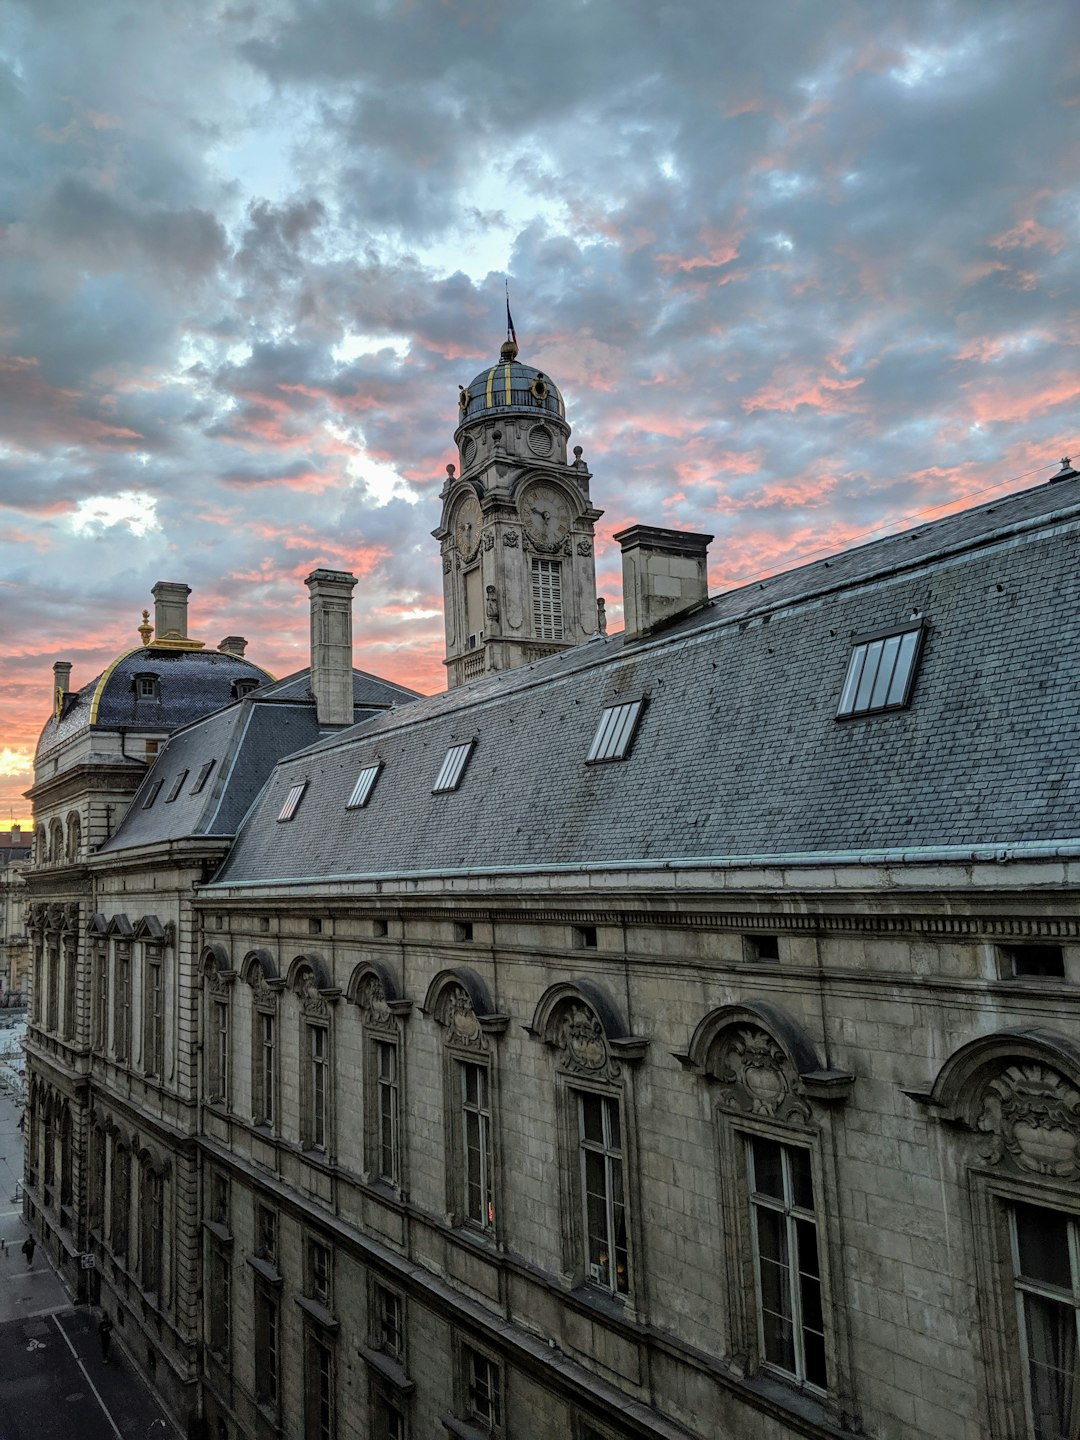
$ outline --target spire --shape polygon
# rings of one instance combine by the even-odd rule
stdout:
[[[512,318],[509,301],[508,278],[505,282],[506,290],[507,338],[501,348],[500,354],[503,361],[509,362],[516,359],[519,351],[516,333]]]

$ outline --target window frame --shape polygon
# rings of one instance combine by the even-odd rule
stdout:
[[[308,787],[308,780],[304,779],[290,785],[276,818],[278,823],[291,822],[295,817]]]
[[[455,1056],[453,1062],[458,1144],[458,1173],[455,1178],[457,1197],[456,1211],[463,1226],[489,1236],[495,1235],[497,1212],[496,1198],[494,1139],[494,1111],[492,1087],[492,1067],[487,1057]],[[476,1185],[472,1184],[470,1177],[470,1148],[475,1148],[479,1161]],[[475,1103],[469,1101],[468,1084],[470,1071],[478,1080]],[[479,1143],[474,1147],[470,1147],[470,1115],[475,1117],[474,1129]],[[474,1188],[477,1193],[476,1214],[473,1209],[470,1192]]]
[[[852,638],[848,662],[840,690],[835,718],[839,721],[892,712],[909,707],[920,665],[927,629],[925,620],[921,618],[902,625],[857,635]],[[884,700],[875,706],[872,702],[881,674],[881,664],[888,641],[894,639],[900,642],[893,657]],[[905,639],[909,634],[915,637],[899,697],[893,700],[887,698],[893,693]],[[866,660],[871,648],[880,643],[883,647],[875,658],[875,666],[867,700],[862,706],[857,704],[865,675]]]
[[[165,1022],[164,957],[159,949],[147,947],[144,952],[144,1011],[143,1068],[146,1076],[162,1079],[164,1070]]]
[[[369,802],[385,764],[380,760],[370,764],[362,766],[357,775],[355,783],[345,808],[351,810],[365,808]]]
[[[432,795],[452,793],[459,789],[467,771],[477,744],[476,738],[451,744],[446,753],[431,791]]]
[[[113,1018],[112,1051],[115,1060],[130,1063],[132,1044],[132,976],[131,947],[129,942],[123,941],[115,946],[115,956],[113,994]]]
[[[568,1080],[566,1088],[577,1124],[576,1211],[579,1260],[585,1286],[622,1301],[629,1299],[633,1274],[626,1146],[626,1129],[621,1095],[608,1087],[585,1086]],[[590,1188],[589,1155],[600,1156],[603,1166],[604,1235],[594,1235],[589,1212],[589,1199],[596,1191]],[[599,1141],[587,1137],[586,1106],[589,1099],[599,1101],[602,1133]],[[608,1259],[608,1279],[595,1272],[603,1266],[603,1251],[599,1260],[593,1260],[593,1239],[602,1240]],[[622,1202],[615,1201],[612,1177],[617,1172]],[[616,1211],[620,1204],[622,1212],[622,1242],[620,1246]],[[618,1144],[612,1143],[612,1113],[618,1124]],[[619,1259],[620,1252],[624,1258],[620,1284]],[[613,1267],[610,1263],[612,1253],[616,1259]]]
[[[478,1427],[480,1433],[489,1437],[505,1436],[505,1370],[502,1363],[471,1338],[460,1338],[457,1346],[458,1412],[461,1419],[467,1425]],[[486,1413],[481,1409],[485,1393],[488,1398]]]
[[[637,699],[603,707],[584,764],[593,766],[624,761],[630,758],[640,730],[647,703],[647,696],[642,696]]]

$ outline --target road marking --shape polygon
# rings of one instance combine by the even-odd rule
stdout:
[[[59,1320],[58,1316],[54,1314],[52,1318],[60,1334],[64,1339],[91,1389],[111,1427],[117,1440],[125,1440],[90,1376],[70,1339]]]

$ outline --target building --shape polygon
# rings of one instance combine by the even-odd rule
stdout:
[[[25,925],[26,897],[26,873],[29,862],[29,848],[26,857],[0,865],[0,1008],[18,1008],[24,1005],[28,986],[29,954]]]
[[[28,879],[27,929],[32,957],[26,1181],[27,1211],[74,1294],[105,1304],[122,1327],[129,1349],[178,1414],[198,1413],[199,1339],[198,1153],[195,1145],[198,1037],[190,1006],[199,950],[191,910],[192,890],[219,866],[240,820],[279,756],[413,697],[414,693],[351,667],[351,597],[355,576],[319,569],[310,576],[312,667],[279,681],[243,657],[246,641],[232,636],[212,651],[187,636],[186,585],[157,584],[157,641],[144,612],[144,646],[122,656],[76,695],[67,695],[68,666],[59,666],[55,708],[39,742],[33,791],[38,847]],[[106,1204],[111,1225],[107,1250],[96,1239]],[[110,1165],[107,1197],[101,1187],[106,1147]],[[119,1218],[124,1194],[132,1199],[127,1220]],[[81,1262],[91,1252],[100,1263],[89,1270]]]
[[[710,599],[704,582],[708,537],[636,525],[623,532],[625,632],[590,625],[589,496],[566,456],[552,381],[507,356],[462,391],[461,478],[449,476],[441,526],[451,690],[379,712],[280,756],[204,871],[160,877],[196,844],[195,820],[136,799],[91,868],[96,918],[88,924],[87,1238],[133,1354],[171,1372],[166,1389],[217,1437],[540,1437],[549,1440],[866,1436],[1028,1440],[1078,1434],[1080,1278],[1080,852],[1077,682],[1071,670],[1080,477],[1066,462],[1053,482]],[[143,782],[155,795],[214,751],[229,722],[218,715],[174,735]],[[56,1042],[40,1016],[30,1051],[36,1067]],[[550,453],[531,449],[534,424],[553,435]],[[158,1087],[145,1058],[161,1055],[170,1078]],[[166,931],[162,897],[184,896]]]

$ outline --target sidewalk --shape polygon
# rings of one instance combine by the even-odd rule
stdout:
[[[109,1365],[102,1362],[97,1334],[98,1312],[74,1306],[39,1245],[30,1269],[20,1248],[29,1230],[21,1218],[21,1204],[13,1199],[22,1174],[22,1134],[18,1128],[20,1110],[0,1093],[0,1440],[176,1440],[178,1433],[133,1368],[119,1343],[122,1337],[114,1330]]]

